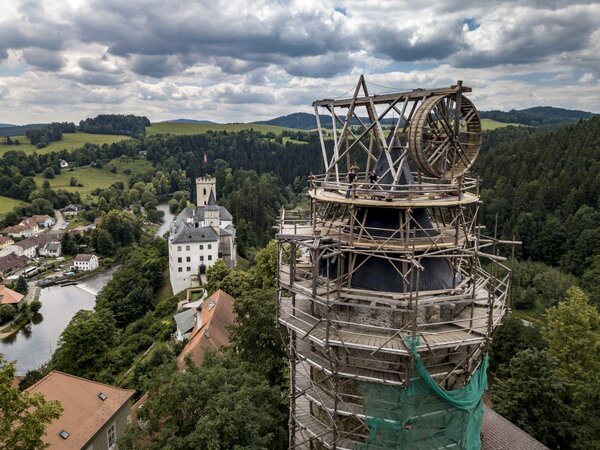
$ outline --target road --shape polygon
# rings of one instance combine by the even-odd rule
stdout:
[[[58,210],[54,210],[55,215],[55,219],[56,223],[52,226],[52,230],[61,230],[61,228],[64,222],[64,219],[62,213]]]

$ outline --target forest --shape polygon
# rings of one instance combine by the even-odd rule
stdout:
[[[79,126],[79,130],[86,133],[126,135],[134,137],[142,137],[145,133],[145,128],[151,124],[148,118],[134,115],[106,114],[96,116],[80,121]]]
[[[128,186],[119,183],[96,192],[97,201],[89,206],[88,219],[102,217],[100,225],[84,242],[100,254],[123,259],[122,268],[101,294],[95,311],[78,314],[66,330],[50,367],[142,390],[157,390],[160,385],[172,381],[174,390],[149,405],[150,430],[156,431],[178,405],[175,400],[191,377],[204,377],[207,382],[195,387],[207,402],[185,406],[219,431],[226,426],[226,404],[209,402],[209,392],[219,392],[220,398],[231,398],[232,391],[221,391],[217,381],[226,372],[231,375],[239,401],[261,407],[264,415],[234,418],[240,430],[246,430],[250,419],[260,424],[258,435],[247,431],[267,447],[285,441],[285,357],[274,321],[274,244],[269,244],[279,208],[301,204],[309,173],[321,171],[320,150],[314,133],[293,132],[294,142],[284,142],[254,131],[235,132],[214,132],[193,136],[157,136],[102,146],[87,145],[70,156],[83,164],[109,160],[122,155],[134,156],[143,148],[154,167],[151,173],[133,176]],[[484,133],[484,144],[472,175],[481,177],[483,203],[480,217],[486,233],[521,241],[513,266],[513,313],[495,335],[491,351],[491,398],[497,411],[551,448],[579,449],[600,448],[598,399],[600,334],[600,167],[600,117],[549,130],[512,126]],[[222,288],[237,298],[236,307],[241,313],[231,349],[221,357],[209,356],[206,366],[180,373],[173,369],[174,350],[167,344],[172,325],[167,325],[177,299],[156,298],[167,256],[164,242],[139,232],[143,228],[141,210],[154,211],[158,203],[170,199],[173,210],[178,211],[193,197],[195,177],[206,174],[217,176],[218,199],[235,217],[241,255],[254,264],[249,270],[231,271],[219,263],[210,269],[207,290]],[[56,165],[61,152],[31,157],[11,150],[0,161],[0,195],[23,195],[24,188],[34,210],[44,211],[71,198],[45,187],[38,189],[30,176]],[[181,423],[161,437],[186,447],[218,445],[213,435],[192,432],[193,423]],[[148,349],[153,342],[157,342],[156,357],[135,362],[130,376],[122,377],[136,355]],[[131,206],[133,215],[114,210]],[[132,432],[128,442],[140,437]],[[157,440],[155,449],[167,442]]]

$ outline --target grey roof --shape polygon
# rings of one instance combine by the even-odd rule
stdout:
[[[57,241],[52,241],[46,245],[46,250],[49,251],[54,252],[58,251],[61,247],[61,243]]]
[[[4,272],[9,271],[17,267],[24,266],[30,259],[23,255],[19,256],[13,253],[7,255],[0,258],[0,272]]]
[[[207,205],[212,206],[217,205],[215,197],[214,190],[211,189],[209,197],[207,204]]]
[[[174,319],[176,323],[177,329],[182,335],[192,330],[195,324],[195,317],[196,309],[185,309],[184,311],[175,315]]]
[[[183,224],[175,228],[175,233],[171,239],[171,243],[176,244],[182,243],[205,242],[211,242],[218,241],[218,235],[212,227],[202,227],[196,228],[187,224]]]
[[[204,221],[205,217],[205,211],[209,210],[210,211],[219,210],[219,217],[221,221],[231,221],[234,219],[230,213],[225,207],[217,205],[210,205],[210,204],[206,206],[201,206],[194,208],[187,207],[179,213],[175,220],[175,226],[187,223],[187,220],[192,219],[196,222]]]
[[[234,226],[233,225],[229,225],[222,230],[224,230],[229,233],[229,234],[235,238],[236,236],[236,230]]]
[[[232,221],[233,219],[232,215],[229,212],[224,206],[220,206],[220,220],[223,220]]]
[[[484,404],[484,411],[482,428],[481,432],[482,436],[482,450],[504,450],[509,449],[544,450],[549,450],[546,446],[490,408]]]

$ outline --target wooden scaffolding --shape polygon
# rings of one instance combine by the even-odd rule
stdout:
[[[403,387],[409,385],[415,359],[406,343],[407,337],[420,339],[417,350],[437,384],[449,390],[464,386],[479,365],[495,330],[507,312],[511,273],[495,250],[498,240],[482,237],[476,222],[480,206],[479,181],[464,176],[476,158],[481,138],[481,127],[476,109],[462,93],[471,91],[460,82],[448,88],[421,90],[370,97],[362,75],[351,99],[315,101],[325,172],[310,178],[310,211],[301,214],[282,210],[277,238],[279,242],[278,322],[288,329],[291,384],[289,448],[310,448],[353,449],[365,442],[369,433],[359,383],[375,383]],[[329,129],[319,121],[319,107],[325,108],[333,118]],[[353,181],[346,176],[351,170],[357,174]],[[373,169],[378,180],[368,179]]]

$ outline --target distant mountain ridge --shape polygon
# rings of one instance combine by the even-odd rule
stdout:
[[[517,123],[525,125],[534,126],[554,125],[559,124],[576,122],[580,120],[587,120],[592,118],[596,114],[579,110],[572,110],[547,106],[538,106],[520,110],[514,109],[506,112],[497,110],[487,111],[480,111],[480,117],[507,123]]]
[[[215,122],[207,120],[197,120],[193,119],[179,118],[180,119],[167,120],[163,122],[174,123],[182,123],[201,124],[217,124],[217,122]]]
[[[27,130],[36,129],[40,129],[48,124],[38,124],[16,125],[2,124],[0,127],[0,136],[4,137],[9,136],[17,136],[24,135]]]
[[[596,114],[590,112],[545,106],[540,106],[519,110],[501,111],[497,110],[487,111],[479,111],[480,117],[484,119],[491,119],[499,122],[508,123],[514,123],[531,126],[540,126],[555,125],[576,122],[582,119],[587,120],[593,117]],[[306,130],[314,129],[317,127],[316,118],[313,114],[298,112],[264,121],[258,121],[252,123],[271,125]],[[320,120],[323,125],[330,127],[331,121],[331,116],[320,114]],[[392,124],[392,119],[383,121],[383,124]],[[360,118],[365,123],[369,123],[368,118]],[[352,124],[357,125],[358,121],[353,119]]]
[[[278,126],[297,129],[308,130],[316,129],[317,125],[316,118],[314,114],[299,112],[264,121],[257,121],[252,123]],[[321,124],[327,128],[331,128],[332,120],[330,115],[319,114]],[[390,119],[384,119],[381,124],[392,124],[394,120]],[[359,119],[364,123],[370,123],[368,118],[362,117]],[[351,122],[352,125],[359,125],[359,121],[355,118]],[[338,128],[341,129],[343,125],[337,122]],[[341,121],[345,119],[344,117],[340,117]]]

